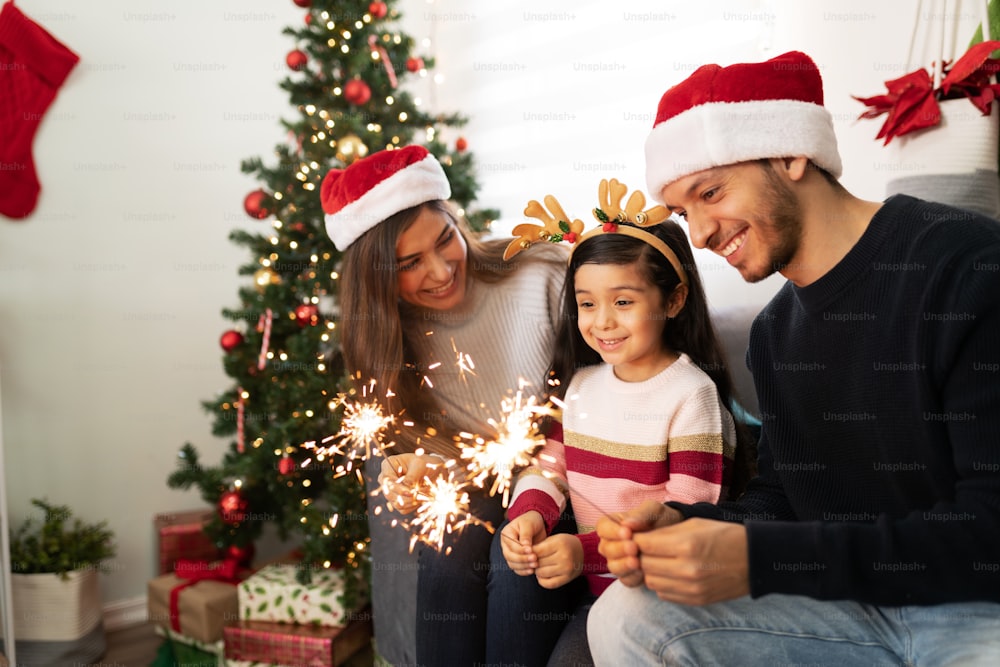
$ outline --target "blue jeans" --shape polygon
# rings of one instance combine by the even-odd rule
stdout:
[[[629,588],[617,582],[604,592],[590,611],[587,634],[596,665],[687,665],[701,667],[711,665],[863,665],[1000,666],[1000,603],[976,602],[924,606],[880,607],[848,601],[820,601],[801,596],[769,595],[753,600],[747,597],[701,607],[680,605],[663,601],[645,587]]]
[[[422,545],[419,555],[419,575],[417,589],[416,650],[417,664],[421,667],[450,667],[482,665],[486,655],[487,613],[487,588],[490,572],[490,547],[493,535],[483,526],[470,526],[450,536],[441,550]],[[503,520],[504,512],[499,499],[480,492],[471,496],[470,511],[473,515],[496,526]],[[450,546],[450,554],[444,551]]]
[[[513,572],[507,564],[501,549],[501,525],[493,538],[490,561],[486,665],[522,665],[528,667],[545,667],[568,622],[576,617],[574,613],[581,602],[589,601],[589,588],[584,577],[580,577],[561,587],[553,590],[542,588],[534,576],[520,576]],[[562,655],[571,663],[576,664],[582,638],[582,650],[586,651],[585,633],[581,622],[580,631],[572,634],[579,640],[575,642],[568,636],[560,646]],[[571,516],[565,516],[555,528],[554,533],[563,532],[576,533],[576,526]]]

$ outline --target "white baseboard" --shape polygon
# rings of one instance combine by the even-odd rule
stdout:
[[[143,595],[137,597],[120,600],[106,604],[103,608],[103,623],[106,631],[112,631],[125,628],[147,622],[147,597]]]

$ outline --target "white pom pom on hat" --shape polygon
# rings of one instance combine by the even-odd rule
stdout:
[[[705,169],[759,159],[805,156],[835,177],[841,176],[842,167],[831,115],[823,105],[822,80],[815,62],[804,53],[792,51],[763,62],[734,64],[727,67],[711,64],[700,67],[685,80],[666,91],[660,100],[654,126],[645,143],[647,191],[654,200],[662,204],[662,189],[676,180]]]
[[[337,249],[343,251],[367,231],[398,212],[429,201],[450,199],[451,193],[450,185],[441,166],[433,155],[422,146],[412,145],[400,149],[379,151],[351,164],[345,169],[333,169],[324,177],[320,191],[321,201],[325,216],[326,230]]]

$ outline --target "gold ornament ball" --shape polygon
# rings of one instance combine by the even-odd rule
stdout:
[[[254,280],[256,288],[259,292],[263,292],[268,285],[277,284],[281,283],[281,276],[270,268],[264,267],[254,273]]]
[[[335,157],[345,164],[349,164],[358,159],[365,157],[368,152],[368,148],[357,135],[352,134],[348,134],[337,141]]]

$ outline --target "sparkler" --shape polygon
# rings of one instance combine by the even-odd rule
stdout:
[[[470,497],[468,492],[469,482],[462,480],[455,480],[454,470],[449,470],[432,479],[426,478],[414,491],[414,498],[417,504],[414,518],[404,523],[412,532],[410,543],[411,552],[416,542],[420,541],[439,550],[443,549],[446,555],[451,552],[452,546],[444,547],[444,541],[448,535],[459,532],[469,525],[481,525],[491,532],[495,529],[489,522],[482,521],[469,512]]]
[[[395,414],[387,414],[374,395],[375,380],[371,380],[369,384],[362,388],[362,400],[356,401],[348,400],[348,394],[340,393],[329,405],[331,412],[342,406],[344,410],[341,418],[339,431],[321,440],[321,446],[313,440],[302,444],[302,448],[315,450],[317,461],[340,454],[346,460],[334,468],[336,478],[350,473],[355,467],[355,462],[362,462],[372,457],[374,448],[374,455],[384,455],[384,451],[393,446],[395,442],[386,442],[386,433],[396,419]],[[312,459],[306,459],[301,466],[306,467]],[[394,396],[390,389],[387,396]]]
[[[463,434],[467,439],[472,439],[472,444],[462,446],[461,458],[470,460],[467,467],[473,484],[483,489],[487,478],[492,477],[493,481],[489,493],[494,496],[501,492],[503,498],[502,503],[505,508],[508,504],[513,475],[516,470],[535,463],[534,453],[545,444],[545,436],[538,431],[537,416],[551,412],[549,408],[538,405],[535,395],[525,399],[520,389],[511,397],[505,398],[501,404],[501,417],[499,422],[491,418],[487,421],[496,430],[496,437],[491,439]]]

